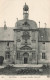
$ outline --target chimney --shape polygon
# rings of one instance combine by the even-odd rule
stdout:
[[[40,20],[39,22],[39,29],[40,27]]]

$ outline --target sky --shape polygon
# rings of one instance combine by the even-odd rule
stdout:
[[[46,26],[47,29],[49,27],[50,29],[50,21],[49,23],[50,19],[50,0],[0,0],[0,27],[3,27],[4,25],[4,21],[6,21],[7,27],[14,27],[15,25],[16,20],[17,22],[17,17],[19,21],[20,20],[23,19],[23,7],[25,3],[26,1],[26,3],[29,7],[29,19],[36,21],[36,22],[39,28],[39,20],[40,22],[40,27],[45,27],[45,24],[44,23],[48,24]]]

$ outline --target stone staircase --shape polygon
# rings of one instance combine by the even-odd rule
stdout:
[[[39,68],[43,66],[43,64],[37,64],[39,65],[35,64],[9,64],[14,66],[12,67],[34,67]]]

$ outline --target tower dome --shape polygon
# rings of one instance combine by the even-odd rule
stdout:
[[[24,11],[28,11],[29,8],[27,4],[25,3],[24,7],[23,8]]]

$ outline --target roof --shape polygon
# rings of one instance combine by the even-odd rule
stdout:
[[[16,22],[15,27],[18,29],[36,29],[37,27],[37,25],[35,21],[27,19],[28,20],[22,19],[24,20],[20,20]]]
[[[14,30],[13,32],[14,27],[7,27],[5,30],[4,27],[0,27],[0,41],[14,41]],[[38,28],[39,32],[38,38],[39,36],[39,41],[50,41],[50,28]]]
[[[9,27],[8,27],[5,29],[4,27],[0,27],[0,41],[13,41],[13,34],[14,36],[13,28]]]
[[[50,41],[50,28],[39,28],[39,41]]]

